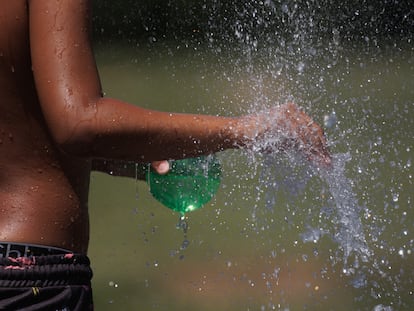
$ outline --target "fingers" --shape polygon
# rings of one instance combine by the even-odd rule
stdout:
[[[330,153],[328,149],[325,145],[320,146],[322,147],[312,148],[306,152],[308,160],[317,165],[318,166],[326,167],[331,167],[332,163],[332,159]]]
[[[285,122],[285,126],[288,125],[288,131],[291,132],[293,137],[295,137],[300,146],[299,148],[310,161],[320,166],[321,165],[327,167],[331,166],[331,157],[323,129],[315,122],[303,111],[296,105],[292,103],[289,103],[282,106],[284,111]]]
[[[161,161],[153,161],[151,164],[154,169],[158,174],[162,175],[168,173],[169,169],[170,169],[169,162],[165,160]]]

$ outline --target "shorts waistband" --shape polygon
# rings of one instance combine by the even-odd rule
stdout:
[[[90,286],[91,279],[93,275],[89,259],[86,255],[69,253],[70,254],[32,256],[28,257],[16,257],[0,258],[0,288],[5,287],[11,288],[18,287],[37,287],[58,286],[75,285]]]
[[[69,254],[74,253],[68,250],[60,248],[41,245],[34,244],[14,243],[4,242],[0,242],[0,258],[17,258],[22,257],[41,256],[56,255]]]

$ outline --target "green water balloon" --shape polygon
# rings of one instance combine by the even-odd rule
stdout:
[[[167,207],[182,214],[193,211],[200,208],[210,201],[217,191],[219,187],[221,179],[221,168],[220,163],[215,155],[201,156],[201,157],[170,161],[170,171],[164,175],[157,174],[151,167],[148,171],[147,180],[150,187],[151,194],[160,202]]]

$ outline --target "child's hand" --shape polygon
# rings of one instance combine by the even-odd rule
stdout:
[[[318,165],[331,166],[331,158],[324,133],[321,127],[296,105],[292,103],[287,104],[281,105],[255,115],[246,116],[245,131],[251,133],[246,136],[251,137],[253,148],[266,152],[272,151],[275,147],[282,150],[297,149],[310,161]]]
[[[282,144],[282,148],[288,148],[292,146],[296,148],[304,154],[306,158],[318,165],[323,165],[327,166],[331,165],[331,157],[324,134],[323,129],[295,104],[291,103],[280,106],[277,113],[279,114],[278,121],[282,131],[286,131],[287,140],[286,145]]]

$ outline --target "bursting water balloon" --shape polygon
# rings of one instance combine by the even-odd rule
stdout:
[[[160,282],[160,273],[168,273],[170,278],[181,282],[164,282],[159,295],[186,298],[159,300],[155,294],[138,300],[134,304],[170,309],[300,310],[304,308],[318,310],[414,310],[414,272],[413,265],[414,245],[413,172],[414,104],[414,16],[411,1],[329,1],[307,0],[288,1],[262,0],[240,1],[144,1],[154,8],[150,13],[140,2],[128,1],[131,5],[111,5],[125,10],[116,25],[110,24],[103,32],[99,26],[95,34],[107,36],[109,31],[114,31],[113,41],[100,40],[108,46],[108,61],[101,66],[106,92],[124,95],[132,89],[131,102],[152,102],[152,108],[217,114],[228,116],[261,111],[286,102],[296,102],[319,123],[323,124],[333,157],[333,166],[330,172],[313,169],[294,154],[276,152],[268,154],[230,152],[221,158],[229,176],[221,183],[220,202],[215,208],[201,210],[203,216],[196,226],[197,233],[183,241],[178,250],[166,251],[177,247],[177,241],[172,238],[173,247],[160,234],[145,246],[145,257],[152,259],[151,249],[155,249],[157,270],[145,268],[144,273],[153,285],[142,288],[146,294]],[[112,61],[121,23],[131,28],[130,50],[121,52],[122,64]],[[148,224],[147,232],[164,223],[164,217],[150,209],[151,219],[140,218],[140,229]],[[113,13],[103,1],[95,1],[108,21],[114,23]],[[184,261],[174,261],[190,243],[193,247]],[[166,195],[159,184],[152,180],[154,195]],[[181,213],[178,228],[185,233],[188,225]],[[182,198],[168,200],[179,213],[187,208],[174,207]],[[113,72],[126,70],[125,82]],[[146,168],[144,174],[162,178]],[[166,217],[167,229],[172,219]],[[165,264],[161,271],[158,262]]]
[[[150,187],[151,194],[160,202],[167,207],[182,214],[193,211],[200,208],[210,201],[217,191],[219,187],[221,178],[221,166],[215,155],[205,156],[180,160],[171,161],[170,165],[171,169],[167,174],[163,175],[158,174],[152,168],[148,172],[147,181]]]

